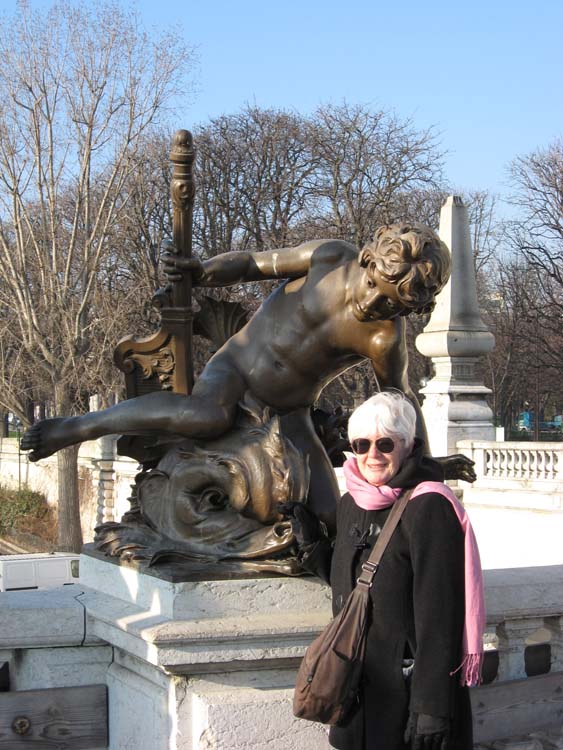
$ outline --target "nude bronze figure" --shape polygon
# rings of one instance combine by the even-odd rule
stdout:
[[[421,225],[398,224],[379,228],[372,242],[360,250],[341,240],[315,240],[293,248],[261,252],[229,252],[205,261],[168,255],[164,266],[171,281],[188,273],[194,286],[215,287],[268,279],[287,279],[264,302],[251,320],[210,359],[189,396],[161,391],[124,401],[104,411],[45,420],[31,427],[22,440],[22,449],[30,451],[29,458],[34,462],[68,445],[110,434],[158,433],[207,440],[221,436],[233,426],[239,404],[246,392],[279,415],[282,432],[301,451],[311,470],[309,501],[312,509],[330,525],[338,492],[331,466],[312,425],[309,409],[327,383],[348,368],[370,358],[381,389],[396,387],[408,395],[418,412],[418,436],[427,440],[421,413],[408,381],[404,316],[431,311],[435,297],[449,278],[450,252],[432,231]],[[471,479],[470,465],[450,456],[449,474]]]

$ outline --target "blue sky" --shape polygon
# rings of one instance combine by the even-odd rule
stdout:
[[[361,103],[392,110],[402,118],[411,118],[419,129],[434,125],[441,134],[441,144],[448,153],[445,172],[451,187],[508,192],[506,166],[516,156],[544,146],[563,133],[563,2],[559,0],[493,0],[468,3],[359,0],[338,3],[331,0],[286,0],[282,3],[254,0],[137,0],[136,6],[148,27],[181,24],[186,42],[197,47],[200,62],[195,81],[198,91],[192,102],[178,106],[177,127],[190,127],[212,116],[237,111],[247,102],[263,107],[290,108],[306,114],[322,103]],[[3,11],[16,5],[0,0]],[[47,5],[46,0],[32,0],[31,5]]]
[[[446,177],[452,186],[506,192],[506,165],[513,157],[546,145],[563,131],[563,4],[562,0],[445,2],[404,2],[353,0],[338,3],[331,0],[286,0],[282,3],[253,0],[203,2],[162,0],[156,4],[141,1],[138,6],[148,23],[182,21],[187,39],[200,47],[199,95],[183,116],[185,125],[240,108],[246,102],[310,112],[320,103],[346,100],[393,110],[402,117],[411,117],[419,128],[435,124],[447,152]]]

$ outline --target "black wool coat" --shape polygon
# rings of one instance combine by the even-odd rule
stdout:
[[[461,647],[464,618],[464,541],[461,526],[449,501],[439,494],[427,493],[416,497],[409,502],[384,554],[370,593],[371,601],[363,684],[359,705],[345,726],[331,728],[330,744],[339,750],[403,750],[407,748],[403,739],[409,711],[450,718],[452,735],[449,750],[470,750],[472,746],[472,725],[468,690],[459,686],[459,673],[451,675],[462,661]],[[334,613],[340,612],[391,509],[366,511],[358,507],[347,492],[337,507],[337,534],[333,549],[320,542],[305,561],[306,566],[326,579],[329,563]],[[442,477],[440,465],[421,456],[421,446],[415,452],[390,484],[407,488],[425,480],[440,481]],[[407,659],[415,659],[412,674],[406,679],[403,668]]]

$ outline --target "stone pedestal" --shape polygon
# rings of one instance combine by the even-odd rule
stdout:
[[[177,583],[90,555],[81,556],[81,601],[86,611],[86,632],[91,636],[112,645],[115,657],[108,671],[110,750],[132,747],[143,750],[329,750],[325,727],[293,718],[291,706],[296,669],[307,645],[330,619],[330,590],[315,579],[276,577],[196,581]]]
[[[494,345],[494,338],[481,320],[477,300],[476,285],[467,211],[460,197],[450,196],[442,208],[440,220],[440,237],[450,249],[452,256],[452,273],[449,282],[439,295],[435,309],[423,333],[417,337],[416,346],[421,353],[432,358],[436,374],[420,392],[426,397],[422,408],[428,432],[432,455],[456,454],[456,441],[464,439],[495,440],[492,411],[487,404],[486,397],[490,392],[479,379],[476,373],[476,365],[480,356],[490,351]]]

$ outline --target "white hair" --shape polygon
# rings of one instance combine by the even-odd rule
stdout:
[[[366,437],[374,431],[383,436],[395,437],[402,440],[407,451],[411,450],[414,442],[416,425],[416,412],[412,404],[405,395],[398,391],[384,391],[376,394],[360,405],[350,416],[348,424],[348,435],[350,440]]]

